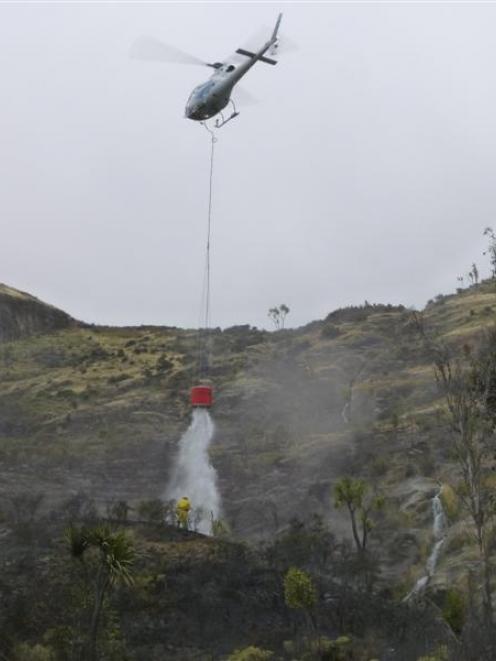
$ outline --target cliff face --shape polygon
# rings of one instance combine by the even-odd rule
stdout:
[[[0,283],[0,342],[15,340],[32,335],[70,327],[76,322],[64,312],[42,302],[34,297]]]

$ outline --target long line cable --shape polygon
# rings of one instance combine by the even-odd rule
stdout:
[[[213,189],[215,145],[217,139],[213,130],[212,131],[204,122],[203,125],[210,134],[211,140],[208,201],[206,246],[205,255],[205,266],[199,324],[198,339],[198,372],[200,378],[207,375],[210,361],[208,341],[209,342],[210,315],[211,297],[211,263],[210,252],[211,240]]]
[[[205,326],[208,331],[210,322],[210,252],[211,230],[212,208],[213,177],[214,171],[214,162],[215,144],[217,139],[212,130],[211,135],[211,149],[210,162],[209,185],[208,216],[206,251],[206,294],[205,317]]]

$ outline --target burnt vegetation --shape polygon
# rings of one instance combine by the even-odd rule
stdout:
[[[450,643],[445,630],[431,626],[432,612],[424,606],[400,605],[381,584],[378,558],[372,554],[355,552],[347,542],[337,540],[318,516],[307,523],[295,519],[271,542],[258,549],[229,540],[210,538],[164,525],[162,517],[129,521],[127,504],[120,502],[110,519],[101,517],[91,499],[80,493],[43,517],[37,514],[38,497],[30,509],[27,499],[14,501],[3,517],[11,532],[3,541],[2,606],[0,613],[2,632],[0,652],[7,659],[195,659],[199,653],[211,658],[227,658],[235,650],[255,645],[273,652],[280,658],[292,658],[287,651],[296,649],[307,658],[342,658],[319,655],[320,646],[326,649],[347,632],[346,658],[360,658],[364,652],[380,657],[393,647],[402,659],[414,659],[428,647]],[[314,596],[309,604],[301,606],[285,596],[285,576],[295,567],[306,576]],[[421,642],[414,639],[419,628],[428,631]],[[308,606],[307,620],[299,610]],[[138,515],[144,515],[151,508],[143,507]]]

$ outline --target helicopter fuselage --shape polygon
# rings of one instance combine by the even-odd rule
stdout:
[[[216,70],[209,80],[197,86],[192,92],[188,100],[185,111],[185,116],[189,119],[197,121],[204,121],[214,116],[223,110],[229,102],[234,86],[248,71],[257,61],[267,61],[271,63],[276,63],[263,55],[273,46],[276,40],[274,32],[273,38],[269,41],[256,53],[250,53],[241,50],[237,51],[249,58],[245,61],[237,62],[217,63],[210,65]]]
[[[231,79],[229,72],[220,70],[213,74],[209,80],[197,86],[192,92],[189,98],[185,111],[185,116],[189,119],[199,121],[204,121],[214,116],[223,110],[229,102],[233,87],[236,81]],[[233,65],[222,65],[223,69]]]

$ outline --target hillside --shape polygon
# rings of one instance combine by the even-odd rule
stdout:
[[[345,474],[364,478],[385,496],[385,507],[371,543],[379,559],[381,580],[400,595],[406,594],[422,574],[432,542],[431,500],[441,483],[456,487],[459,479],[453,462],[449,429],[440,412],[442,405],[431,366],[411,312],[400,307],[369,305],[332,312],[326,319],[298,329],[270,333],[245,326],[211,331],[212,375],[217,398],[212,414],[218,427],[210,455],[218,474],[225,518],[234,539],[255,542],[272,540],[288,528],[290,520],[310,521],[317,514],[337,538],[351,539],[349,521],[345,511],[334,509],[332,494],[334,483]],[[141,502],[162,497],[179,439],[189,422],[188,391],[196,376],[196,331],[162,327],[117,328],[76,325],[68,316],[2,285],[0,308],[0,367],[0,489],[5,535],[10,535],[11,502],[27,493],[41,496],[38,516],[49,517],[70,499],[85,494],[103,512],[120,500],[136,510]],[[440,297],[428,304],[423,314],[426,325],[451,346],[476,343],[482,331],[495,322],[496,290],[491,280],[452,296]],[[441,591],[464,580],[464,564],[471,555],[470,540],[462,545],[463,521],[453,523],[430,589]]]
[[[406,463],[414,484],[443,472],[443,432],[435,427],[436,389],[432,368],[425,355],[408,310],[370,310],[334,314],[329,319],[300,329],[268,333],[245,326],[211,332],[211,376],[217,393],[213,414],[218,430],[210,457],[219,474],[226,515],[234,531],[248,538],[273,531],[294,516],[316,511],[331,519],[329,489],[335,476],[351,470],[378,476],[388,489],[403,482]],[[195,378],[196,332],[170,328],[71,327],[0,344],[1,375],[0,406],[2,493],[22,490],[26,484],[55,501],[79,490],[87,491],[103,505],[108,499],[140,500],[161,495],[178,441],[189,420],[188,390]],[[425,308],[425,321],[451,343],[470,339],[493,320],[496,296],[491,283],[459,295],[441,299]]]

